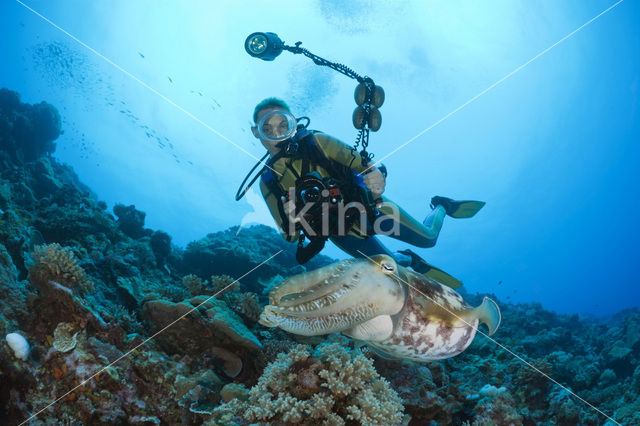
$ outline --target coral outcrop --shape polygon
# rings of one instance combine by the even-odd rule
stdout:
[[[60,116],[56,108],[45,102],[33,105],[21,103],[19,93],[3,88],[0,92],[0,149],[8,153],[13,160],[20,162],[29,162],[55,151],[55,141],[61,133],[61,121]]]
[[[243,369],[252,371],[261,364],[258,360],[262,344],[254,334],[246,327],[241,318],[236,315],[224,302],[210,297],[200,296],[177,303],[173,303],[162,300],[151,300],[144,304],[142,311],[142,316],[156,326],[154,332],[170,326],[157,336],[156,340],[169,353],[177,353],[183,355],[188,355],[194,359],[205,357],[213,358],[219,361],[219,367],[228,377],[237,377]],[[176,322],[180,317],[184,318]]]
[[[116,204],[113,209],[114,213],[117,217],[117,223],[118,227],[123,233],[132,238],[137,239],[143,236],[151,234],[151,230],[147,231],[144,227],[144,223],[146,214],[141,211],[136,209],[134,205],[126,206],[122,204]]]

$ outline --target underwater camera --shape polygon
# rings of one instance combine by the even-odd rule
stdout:
[[[369,229],[367,218],[376,218],[376,212],[373,201],[369,193],[356,184],[348,184],[343,180],[327,177],[323,178],[318,172],[314,171],[302,176],[297,180],[294,193],[295,199],[296,213],[303,216],[313,234],[306,236],[310,239],[321,237],[326,239],[331,236],[339,236],[346,235],[357,222],[365,232]],[[300,226],[300,231],[305,232],[304,228]]]
[[[295,202],[297,214],[302,214],[309,228],[303,227],[299,222],[295,225],[300,234],[296,256],[297,261],[301,264],[305,263],[322,250],[329,235],[336,235],[339,230],[345,226],[345,219],[350,223],[350,214],[345,215],[341,220],[338,207],[343,200],[342,192],[336,180],[331,178],[322,178],[318,172],[313,171],[302,176],[296,181],[295,192]],[[303,242],[306,237],[310,243],[305,246]]]
[[[317,214],[322,207],[322,204],[326,203],[331,208],[335,206],[343,200],[342,193],[338,184],[335,179],[329,178],[322,178],[319,173],[314,171],[300,177],[296,183],[295,191],[296,203],[300,208],[310,203],[315,203],[308,211],[312,214]]]

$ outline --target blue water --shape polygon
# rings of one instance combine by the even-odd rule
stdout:
[[[436,248],[416,250],[428,260],[463,280],[470,291],[491,292],[511,301],[537,301],[556,311],[606,314],[640,304],[640,282],[637,271],[640,164],[639,92],[640,76],[640,3],[626,0],[483,94],[488,88],[610,6],[612,1],[565,1],[419,2],[385,5],[380,2],[241,2],[206,2],[54,1],[25,1],[51,23],[13,0],[4,0],[0,6],[0,86],[20,92],[25,103],[48,101],[60,109],[65,133],[58,139],[55,157],[71,165],[102,201],[132,204],[147,213],[147,226],[168,231],[179,245],[240,223],[245,214],[253,221],[273,224],[257,195],[238,203],[233,200],[237,186],[263,149],[248,129],[254,105],[268,95],[288,100],[296,115],[309,115],[312,126],[352,144],[356,134],[351,125],[354,82],[337,73],[315,66],[304,57],[285,53],[270,63],[250,58],[243,49],[244,38],[253,31],[275,31],[289,44],[301,40],[310,51],[370,76],[386,90],[382,129],[371,136],[370,150],[380,159],[443,118],[447,118],[383,161],[389,170],[387,195],[421,220],[433,195],[485,200],[488,204],[474,219],[462,220],[447,218]],[[407,248],[403,244],[386,239],[392,249]],[[482,92],[478,98],[452,115],[446,116]],[[333,246],[325,254],[342,257]]]

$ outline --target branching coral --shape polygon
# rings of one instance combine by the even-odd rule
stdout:
[[[192,296],[197,296],[202,294],[205,288],[205,284],[201,278],[196,275],[192,274],[188,274],[182,278],[182,284],[188,289]]]
[[[258,296],[254,293],[248,292],[246,293],[230,293],[225,297],[228,304],[234,311],[250,321],[257,323],[262,309],[258,301]]]
[[[36,246],[31,256],[34,262],[29,269],[29,280],[41,288],[46,287],[49,281],[53,281],[68,288],[78,287],[84,292],[93,290],[94,284],[79,265],[73,252],[68,248],[64,248],[56,243]]]
[[[353,422],[372,425],[394,425],[403,423],[403,407],[400,398],[385,379],[380,377],[373,367],[373,362],[357,351],[350,350],[338,344],[321,344],[312,355],[307,346],[299,345],[286,354],[280,354],[275,361],[267,367],[256,385],[250,389],[247,401],[232,400],[216,409],[216,416],[223,422],[242,415],[246,421],[308,425],[323,424],[339,425]]]
[[[232,292],[239,291],[240,287],[239,282],[233,278],[227,275],[211,275],[211,280],[212,294],[223,293],[228,293]]]
[[[515,426],[522,425],[522,418],[514,407],[514,402],[511,396],[508,392],[503,391],[492,395],[485,396],[474,409],[476,415],[472,424],[475,426],[510,425]]]
[[[238,281],[227,275],[212,275],[209,283],[207,280],[203,281],[199,276],[192,274],[182,277],[182,284],[189,289],[192,296],[207,295],[213,295],[220,296],[239,291],[240,285]]]
[[[544,376],[537,372],[540,371],[547,375],[552,374],[552,368],[548,361],[541,359],[537,359],[530,363],[537,369],[535,371],[527,365],[521,365],[518,369],[514,381],[518,388],[518,393],[524,394],[523,398],[527,398],[530,402],[537,401],[543,398],[550,385],[548,379]]]
[[[135,311],[131,311],[122,305],[114,305],[111,310],[111,319],[115,322],[120,324],[123,328],[125,330],[130,333],[139,333],[143,327],[141,323],[138,319],[136,315]]]

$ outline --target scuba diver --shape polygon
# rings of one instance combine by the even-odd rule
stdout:
[[[480,201],[456,201],[446,197],[434,196],[431,200],[431,210],[423,221],[419,222],[390,200],[382,196],[386,183],[386,167],[368,167],[354,149],[339,140],[321,132],[306,129],[310,121],[307,117],[295,118],[286,102],[277,98],[266,98],[254,108],[252,132],[268,151],[262,160],[269,158],[260,172],[241,194],[242,186],[235,197],[238,201],[259,176],[262,194],[273,217],[288,242],[298,241],[297,260],[303,264],[323,249],[326,240],[330,240],[343,251],[356,258],[385,254],[393,257],[400,265],[409,267],[453,288],[463,284],[443,271],[429,264],[409,249],[392,254],[375,235],[387,235],[417,247],[427,248],[435,245],[446,215],[455,218],[471,218],[486,204]],[[245,178],[243,185],[258,165]],[[311,241],[305,247],[304,239]],[[307,120],[306,126],[298,123]]]

